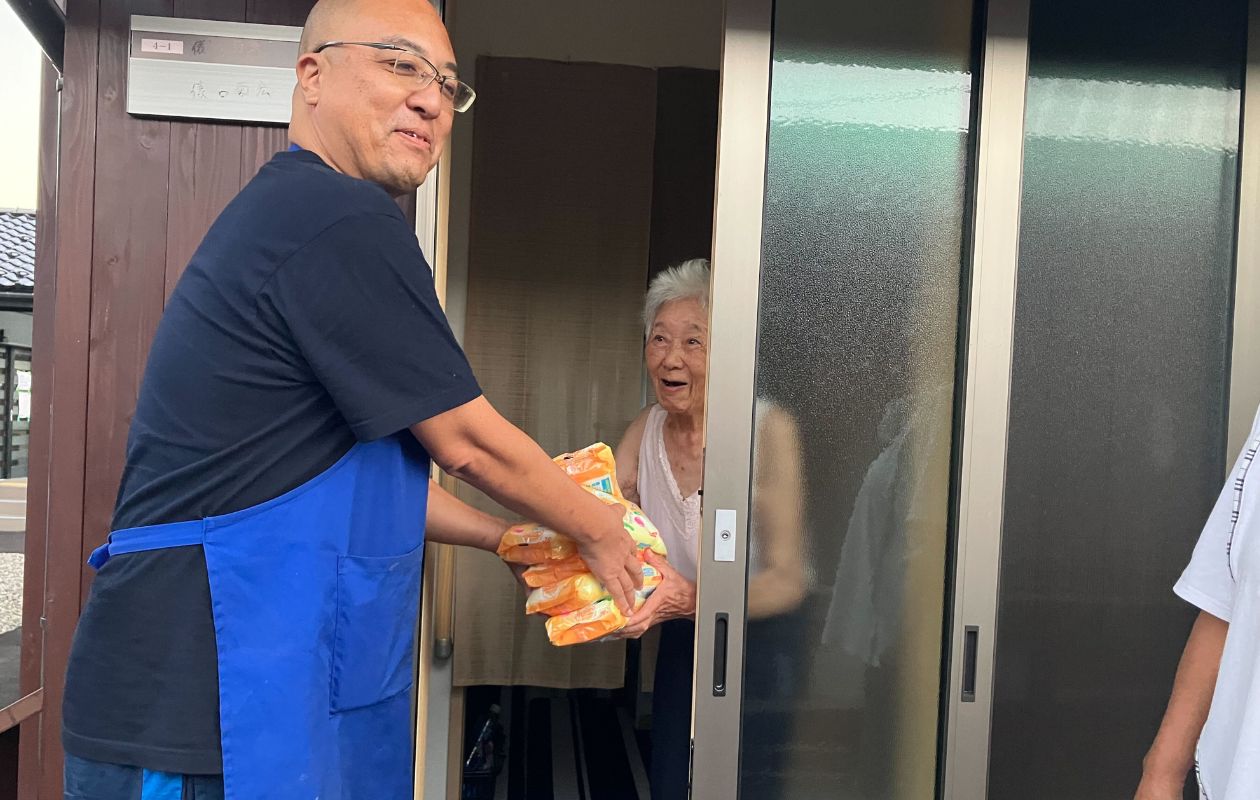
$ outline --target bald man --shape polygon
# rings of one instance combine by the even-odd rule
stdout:
[[[570,482],[541,449],[487,404],[438,304],[430,271],[394,197],[415,191],[436,163],[450,134],[453,115],[473,103],[440,20],[425,0],[322,0],[303,30],[288,151],[277,154],[225,209],[194,255],[170,300],[154,340],[128,441],[126,462],[109,538],[90,559],[97,573],[73,643],[64,698],[65,797],[77,799],[402,800],[412,795],[410,692],[423,542],[436,541],[494,550],[506,522],[467,507],[428,481],[430,459],[515,512],[568,533],[626,611],[641,569],[619,514]]]

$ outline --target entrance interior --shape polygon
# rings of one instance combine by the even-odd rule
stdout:
[[[731,456],[706,466],[706,513],[747,508],[746,565],[702,561],[699,674],[715,681],[694,702],[696,796],[765,798],[1112,797],[1125,793],[1158,721],[1188,618],[1168,592],[1219,487],[1230,390],[1230,328],[1245,3],[1223,0],[1193,10],[1166,3],[1140,28],[1124,4],[894,0],[877,6],[816,0],[761,5],[765,19],[731,0],[727,45],[767,44],[769,115],[723,88],[722,178],[734,163],[731,133],[764,135],[758,185],[759,265],[744,270],[728,242],[733,181],[719,195],[714,351],[755,327],[756,341],[711,368],[710,385],[755,361],[754,415],[736,407],[735,391],[710,393],[709,446],[733,455],[770,400],[802,434],[804,604],[768,622],[753,614],[751,576],[768,551],[767,529],[753,524],[765,497],[753,484],[748,505],[722,479],[751,466]],[[713,208],[721,4],[522,5],[490,0],[451,0],[446,11],[457,49],[483,100],[457,124],[444,180],[448,312],[493,403],[553,453],[617,438],[646,397],[638,307],[649,276],[667,264],[710,253]],[[491,703],[504,709],[506,765],[489,797],[643,797],[650,734],[651,642],[552,650],[504,568],[490,555],[459,553],[451,701],[449,789],[459,795],[460,764]],[[717,700],[720,613],[748,611],[732,623],[732,703]],[[1108,109],[1099,126],[1076,119],[1067,109]],[[758,431],[752,438],[753,465],[772,450]],[[1034,747],[1045,730],[1059,730],[1059,748]],[[1203,128],[1179,122],[1191,106]]]
[[[446,19],[465,75],[472,73],[480,102],[457,120],[451,144],[446,255],[447,312],[487,396],[497,409],[555,455],[599,440],[615,446],[627,425],[649,399],[643,368],[642,299],[651,275],[686,259],[709,256],[712,234],[722,3],[649,2],[595,6],[577,1],[524,5],[503,0],[455,0],[446,5]],[[541,618],[524,618],[522,592],[493,555],[460,551],[456,563],[450,772],[459,773],[492,704],[500,707],[504,737],[497,780],[464,775],[463,796],[513,798],[648,798],[654,639],[557,649],[547,642]],[[471,504],[511,517],[480,494],[461,486],[460,495]],[[461,783],[460,774],[449,774],[447,795]]]

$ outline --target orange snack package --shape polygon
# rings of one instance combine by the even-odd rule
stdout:
[[[623,498],[616,478],[615,464],[612,449],[601,441],[572,453],[565,453],[553,459],[573,480],[589,490],[603,492],[619,500]]]
[[[568,613],[550,617],[546,622],[548,637],[554,646],[566,646],[599,640],[625,627],[627,620],[610,597],[605,597]],[[646,600],[661,582],[664,576],[654,567],[646,562],[643,566],[643,587],[636,592],[635,610],[641,608]]]
[[[634,541],[639,551],[640,558],[643,558],[643,550],[650,549],[663,557],[667,557],[667,550],[664,542],[656,528],[637,505],[622,497],[613,498],[600,492],[595,492],[596,496],[607,502],[614,500],[624,506],[626,510],[623,519],[623,526]]]
[[[550,616],[557,616],[575,611],[607,596],[606,588],[589,571],[534,590],[527,599],[526,614],[544,613]]]
[[[577,575],[588,573],[588,567],[580,557],[575,556],[561,561],[546,561],[532,565],[524,571],[523,578],[527,585],[533,588],[543,587]]]
[[[601,639],[625,626],[627,620],[616,607],[605,588],[578,555],[576,543],[568,537],[537,523],[521,523],[504,532],[497,550],[498,555],[509,563],[529,565],[523,573],[525,582],[532,590],[526,604],[526,614],[543,613],[550,617],[546,624],[549,638],[555,646],[563,646]],[[667,557],[666,547],[657,530],[639,507],[625,498],[617,484],[613,451],[602,442],[557,457],[553,460],[569,477],[606,504],[623,506],[623,526],[636,544],[641,560],[648,549]],[[662,581],[661,572],[643,560],[643,587],[636,592],[636,610]]]
[[[526,523],[511,527],[503,536],[496,553],[507,562],[521,564],[536,564],[550,560],[559,561],[577,556],[577,546],[571,539],[544,526],[533,523]]]
[[[576,542],[562,534],[536,523],[522,523],[509,528],[502,537],[497,552],[502,559],[511,563],[534,565],[569,559],[577,556]],[[658,532],[639,507],[622,497],[617,497],[593,488],[591,492],[605,503],[624,506],[623,526],[635,542],[640,551],[651,549],[663,557],[667,556],[666,547]]]
[[[611,598],[600,600],[570,613],[549,618],[545,623],[549,639],[555,646],[565,646],[593,641],[604,637],[624,627],[627,621]]]

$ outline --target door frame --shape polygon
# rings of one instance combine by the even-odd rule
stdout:
[[[429,542],[425,546],[424,570],[421,587],[421,609],[417,639],[413,699],[415,800],[439,798],[457,799],[459,792],[459,751],[450,745],[463,739],[463,691],[453,686],[455,550],[453,546]],[[442,306],[446,308],[448,280],[447,245],[450,181],[450,148],[446,148],[433,171],[417,191],[415,226],[419,243],[433,273],[436,295]],[[454,492],[453,480],[434,467],[433,478],[445,489]],[[441,16],[446,17],[446,0],[429,0]]]
[[[963,325],[965,369],[958,390],[964,394],[958,442],[957,535],[947,606],[952,611],[944,631],[938,798],[968,800],[987,797],[997,613],[1019,247],[1030,0],[986,0],[980,69],[970,282]],[[710,309],[711,337],[704,474],[705,498],[699,563],[693,711],[692,798],[726,800],[739,796],[739,762],[757,332],[757,320],[772,66],[773,0],[725,0]],[[1241,138],[1229,410],[1229,454],[1238,452],[1260,397],[1260,162],[1260,102],[1248,103],[1245,89],[1260,85],[1260,0],[1250,0]],[[429,545],[418,675],[417,798],[458,797],[459,754],[449,747],[463,711],[438,639],[450,628],[450,606],[439,599],[453,594],[453,577],[444,565],[451,548]],[[418,197],[417,234],[434,268],[440,298],[444,296],[449,153]],[[719,614],[726,631],[723,687],[715,693],[715,668],[724,659],[717,647]],[[734,560],[716,560],[719,542],[729,548],[733,537]]]
[[[1238,205],[1236,221],[1235,281],[1234,285],[1228,425],[1227,469],[1244,445],[1260,400],[1260,101],[1248,102],[1247,89],[1260,90],[1260,0],[1250,0],[1248,7],[1248,26],[1242,100],[1242,116],[1240,136]]]
[[[755,316],[760,268],[761,231],[769,96],[770,32],[773,0],[725,0],[713,252],[714,271],[723,281],[713,283],[711,308],[722,307],[722,315],[712,317],[711,326],[724,332],[711,347],[710,362],[723,379],[708,384],[708,440],[722,439],[722,446],[707,448],[705,472],[706,497],[701,575],[698,581],[698,614],[720,607],[728,609],[729,653],[726,703],[696,705],[693,730],[704,731],[697,754],[693,797],[727,798],[733,796],[738,770],[739,703],[744,605],[745,557],[729,563],[712,562],[713,507],[738,508],[738,518],[746,521],[751,473],[753,378],[756,326],[747,324]],[[454,580],[451,547],[431,544],[427,545],[416,675],[415,798],[458,798],[459,755],[450,745],[462,736],[462,691],[453,686],[449,651]],[[433,269],[438,298],[445,303],[447,276],[446,232],[449,206],[450,150],[418,194],[416,233]],[[697,625],[697,641],[712,641],[712,623]],[[706,659],[698,647],[699,669],[712,670],[712,651]],[[731,114],[735,124],[722,126],[721,108]],[[445,15],[448,2],[430,0]],[[745,125],[750,115],[763,125]],[[743,430],[728,438],[726,431]],[[717,464],[737,465],[722,470]]]
[[[692,799],[697,800],[727,800],[738,797],[742,690],[757,339],[770,91],[773,0],[727,0],[724,19],[719,100],[719,130],[710,299],[710,338],[703,484],[705,491],[698,570],[693,710]]]
[[[989,0],[985,13],[980,79],[970,290],[965,306],[965,370],[959,391],[965,391],[959,440],[960,460],[957,488],[957,538],[947,606],[952,609],[944,652],[947,679],[942,688],[943,733],[939,766],[938,795],[949,800],[971,800],[986,797],[987,787],[1001,541],[1003,518],[1021,214],[1025,99],[1028,69],[1028,32],[1030,0]]]

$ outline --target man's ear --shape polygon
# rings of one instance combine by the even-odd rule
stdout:
[[[299,59],[296,66],[298,89],[302,99],[307,105],[313,106],[317,105],[321,88],[324,60],[317,53],[305,53]]]

